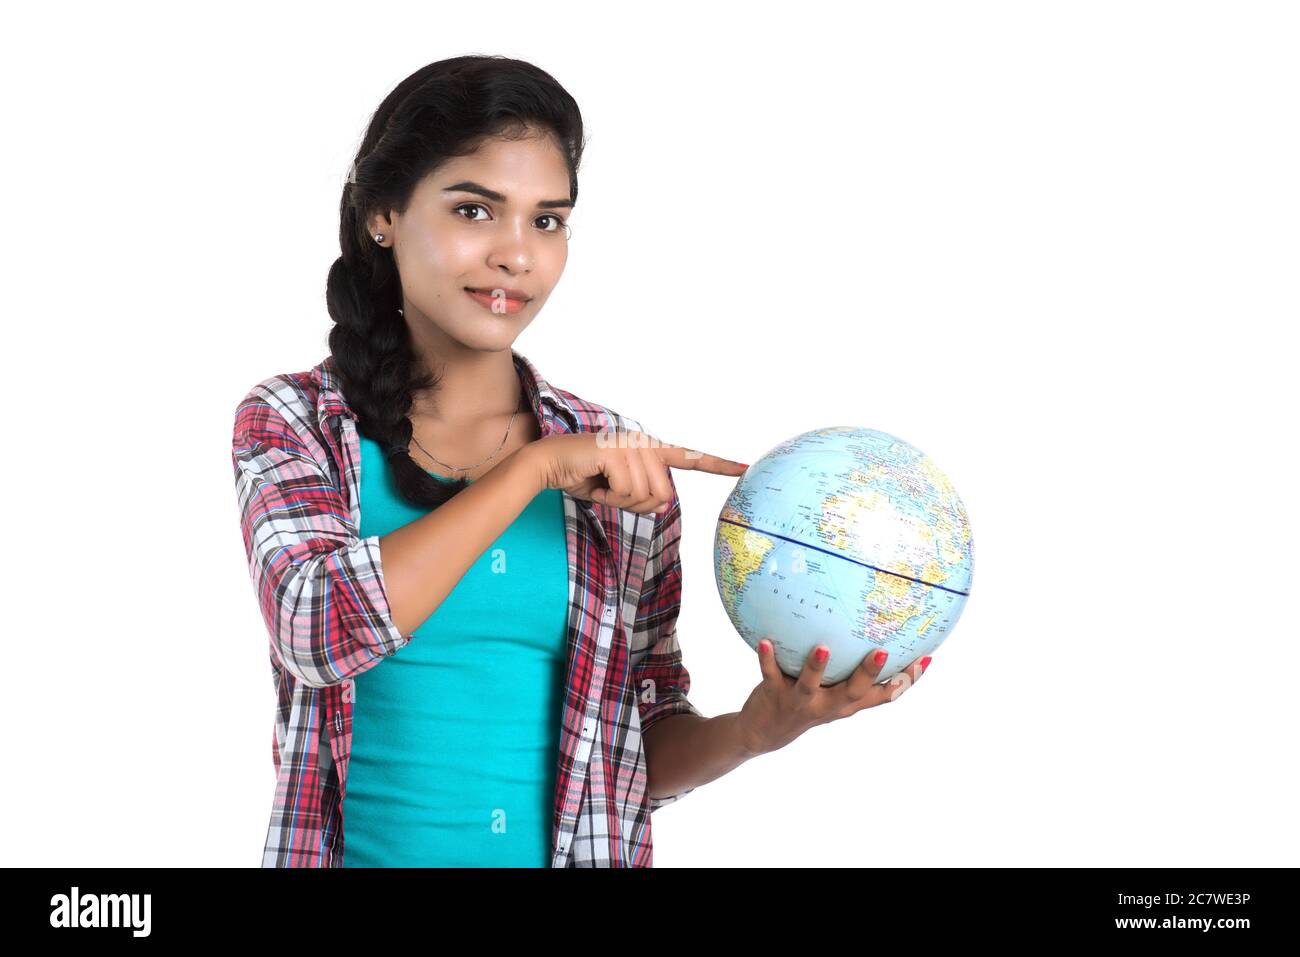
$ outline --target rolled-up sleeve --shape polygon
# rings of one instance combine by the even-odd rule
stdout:
[[[679,549],[681,530],[681,510],[674,483],[672,500],[656,519],[649,550],[632,641],[634,652],[633,670],[642,734],[663,718],[676,714],[704,715],[686,698],[690,688],[690,675],[683,662],[676,631],[681,599],[682,579]],[[650,799],[651,810],[673,802],[691,792],[692,788],[670,796]]]
[[[251,579],[268,632],[273,656],[293,676],[311,687],[339,684],[402,648],[407,642],[393,622],[382,573],[378,536],[359,538],[343,494],[283,415],[256,388],[237,406],[232,439],[232,459],[244,541]]]

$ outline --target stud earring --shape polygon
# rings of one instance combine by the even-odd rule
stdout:
[[[375,237],[376,242],[382,244],[384,237],[382,233],[378,233]]]

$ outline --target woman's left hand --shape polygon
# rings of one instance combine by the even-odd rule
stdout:
[[[846,717],[864,709],[894,700],[917,681],[931,660],[929,656],[914,661],[886,684],[875,684],[888,657],[882,648],[869,653],[849,677],[825,688],[820,684],[828,659],[819,661],[816,647],[809,655],[798,679],[787,677],[778,667],[772,642],[764,638],[758,652],[763,679],[751,694],[740,712],[739,721],[744,746],[754,755],[779,750],[812,727]]]

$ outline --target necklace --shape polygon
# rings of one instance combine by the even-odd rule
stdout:
[[[437,459],[428,452],[413,434],[412,439],[424,454],[433,461],[444,468],[461,472],[469,471],[482,465],[494,458],[506,444],[515,418],[520,410],[516,409],[509,421],[505,435],[496,450],[481,462],[465,467],[452,466]]]

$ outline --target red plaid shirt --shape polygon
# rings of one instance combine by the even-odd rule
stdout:
[[[353,678],[409,643],[393,623],[384,584],[378,536],[359,538],[359,442],[355,416],[340,390],[332,356],[308,371],[274,376],[254,386],[236,407],[232,457],[250,576],[268,632],[276,706],[272,751],[277,781],[263,857],[264,867],[337,867],[342,865],[347,774],[352,732]],[[651,811],[694,790],[659,799],[649,799],[642,732],[668,714],[700,713],[686,697],[690,684],[675,632],[681,593],[680,506],[675,489],[671,506],[657,517],[563,496],[569,572],[568,645],[552,831],[552,867],[652,866]],[[541,434],[638,430],[640,423],[549,385],[526,358],[511,352]]]

